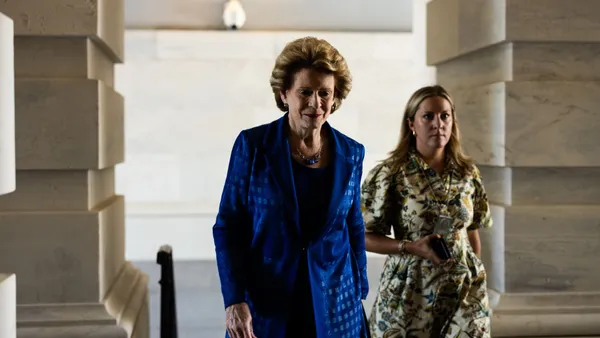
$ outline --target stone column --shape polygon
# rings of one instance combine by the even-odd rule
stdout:
[[[14,92],[14,25],[12,20],[0,12],[0,195],[11,193],[16,189],[15,148],[15,121]]]
[[[14,102],[14,25],[12,20],[0,12],[0,195],[12,193],[16,189],[15,148],[15,126],[14,119],[15,115]],[[7,338],[16,338],[16,280],[14,274],[0,274],[0,337]]]
[[[437,67],[437,81],[449,89],[455,98],[465,149],[479,163],[492,205],[495,227],[483,233],[484,258],[494,307],[492,326],[493,337],[600,335],[600,164],[600,107],[600,1],[591,0],[433,0],[428,5],[427,63]]]
[[[16,273],[17,279],[17,325],[19,338],[40,337],[149,337],[147,277],[125,260],[124,198],[115,194],[114,166],[124,160],[124,100],[113,88],[113,64],[123,62],[124,13],[122,0],[9,0],[0,3],[0,11],[15,20],[15,39],[16,151],[17,187],[15,192],[0,198],[0,271]]]
[[[5,338],[16,338],[16,279],[14,274],[0,274],[0,337]]]

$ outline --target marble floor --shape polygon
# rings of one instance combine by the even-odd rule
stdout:
[[[176,297],[178,317],[179,338],[224,338],[224,312],[215,261],[175,261]],[[138,261],[133,263],[149,275],[151,338],[159,338],[160,320],[160,287],[158,283],[160,278],[160,266],[152,261]],[[372,290],[376,287],[383,262],[383,258],[369,258],[369,278]],[[369,313],[375,292],[371,292],[365,304],[365,308]]]

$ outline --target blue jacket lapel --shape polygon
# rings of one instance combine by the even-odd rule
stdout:
[[[333,143],[333,148],[335,149],[332,160],[329,164],[333,166],[333,173],[332,192],[325,225],[331,224],[337,214],[337,210],[341,203],[352,175],[353,168],[353,164],[348,157],[349,152],[341,134],[327,124],[327,126],[330,131],[330,139]]]
[[[298,230],[299,230],[299,221],[298,206],[291,164],[291,155],[289,149],[289,145],[286,133],[287,114],[275,121],[268,126],[263,145],[265,150],[265,157],[268,168],[266,169],[269,171],[281,192],[281,193],[287,213]]]
[[[291,163],[291,156],[286,132],[287,114],[275,121],[268,126],[265,136],[263,146],[265,150],[265,157],[268,169],[281,192],[288,215],[298,231],[300,230],[299,225],[299,211]],[[331,127],[327,122],[323,127],[329,130],[330,139],[333,143],[333,157],[329,164],[334,170],[333,174],[332,191],[330,202],[328,206],[326,221],[321,232],[325,230],[329,224],[333,222],[340,204],[344,196],[351,177],[354,165],[352,160],[348,155],[352,153],[344,139],[344,136]]]

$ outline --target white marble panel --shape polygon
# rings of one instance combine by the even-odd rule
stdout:
[[[125,61],[126,63],[144,60],[154,60],[158,58],[157,33],[155,30],[130,30],[125,31],[124,41],[125,51]]]
[[[597,146],[600,141],[600,136],[597,132],[600,128],[600,120],[597,113],[597,97],[600,90],[600,82],[512,82],[506,84],[506,164],[512,166],[565,166],[569,167],[588,166],[600,166],[600,157],[598,153]]]
[[[168,153],[164,154],[156,153],[134,153],[129,155],[126,162],[116,167],[118,193],[126,194],[128,202],[139,203],[139,202],[146,203],[159,201],[164,202],[178,201],[181,197],[182,184],[190,184],[181,181],[181,164],[180,157],[176,154]]]
[[[341,108],[328,118],[330,125],[347,136],[348,136],[356,140],[358,140],[360,136],[360,132],[362,127],[360,123],[360,114],[358,110],[349,108],[343,104]]]
[[[544,292],[591,291],[596,290],[600,281],[600,269],[595,258],[600,254],[600,206],[512,206],[506,208],[505,238],[506,292]]]
[[[300,31],[298,32],[283,32],[274,34],[276,46],[275,49],[276,53],[275,55],[279,54],[286,44],[298,38],[309,36],[314,36],[318,38],[327,40],[331,44],[350,62],[356,60],[361,60],[365,61],[372,60],[414,60],[418,54],[413,47],[417,45],[416,44],[411,33],[407,33],[341,32],[322,32]]]
[[[179,260],[202,259],[215,259],[215,254],[212,230],[216,217],[216,210],[212,213],[205,213],[199,212],[192,206],[193,210],[176,210],[169,212],[168,206],[161,206],[161,212],[146,214],[142,205],[129,211],[126,220],[127,224],[126,231],[127,238],[135,238],[136,245],[128,245],[126,249],[126,258],[132,260],[148,260],[156,257],[156,253],[160,246],[168,244],[177,249],[175,259]]]
[[[218,149],[212,153],[204,154],[200,156],[189,156],[183,155],[183,158],[187,158],[186,165],[182,169],[180,174],[181,196],[181,201],[194,201],[201,210],[211,206],[215,206],[219,205],[220,200],[228,168],[230,156],[230,151],[222,151]],[[231,149],[234,140],[232,139],[229,149]]]
[[[505,124],[505,87],[504,82],[490,85],[459,90],[457,90],[452,93],[455,104],[457,118],[459,125],[463,146],[468,154],[473,157],[476,163],[499,166],[503,166],[505,161],[505,153],[504,144],[506,127]]]
[[[157,54],[159,59],[168,60],[168,59],[187,60],[208,60],[215,59],[219,60],[228,59],[238,60],[259,59],[265,59],[273,62],[277,54],[275,40],[275,34],[267,34],[259,32],[229,31],[156,31]]]

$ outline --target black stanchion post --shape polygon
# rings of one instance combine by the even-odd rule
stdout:
[[[176,308],[175,285],[172,249],[169,245],[163,245],[159,250],[157,254],[157,264],[161,265],[161,278],[159,282],[161,286],[160,315],[160,338],[178,338],[177,315]]]

